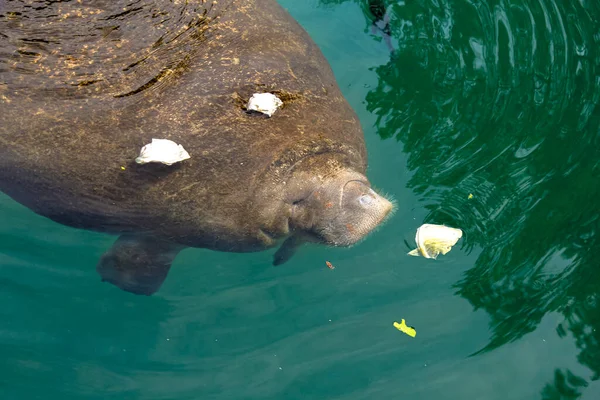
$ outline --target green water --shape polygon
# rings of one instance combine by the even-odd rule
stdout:
[[[373,34],[366,0],[280,0],[320,46],[330,62],[343,91],[363,123],[370,158],[369,177],[375,186],[395,198],[399,209],[390,221],[364,242],[351,249],[307,248],[280,269],[270,266],[272,253],[228,254],[189,248],[179,255],[161,291],[152,297],[135,296],[100,282],[93,267],[115,238],[64,227],[38,216],[4,196],[0,196],[0,396],[5,399],[436,399],[598,399],[600,395],[600,264],[597,260],[600,194],[600,5],[597,1],[543,0],[483,1],[409,0],[389,2],[392,53],[379,33]],[[451,252],[435,261],[409,257],[417,227],[426,222],[446,224],[464,229],[464,237]],[[403,318],[418,331],[413,339],[391,325]],[[324,266],[325,259],[337,266],[333,271]]]

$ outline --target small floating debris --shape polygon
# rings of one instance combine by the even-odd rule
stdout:
[[[332,263],[328,261],[327,261],[325,262],[328,268],[332,270],[336,268],[332,265]]]
[[[144,164],[154,162],[161,163],[169,166],[176,163],[190,158],[190,156],[183,146],[167,139],[152,139],[151,143],[146,145],[141,149],[140,154],[135,160],[137,164]]]
[[[468,198],[469,200],[473,198],[474,196],[471,192],[468,196]]]
[[[409,252],[408,255],[415,256],[421,256],[428,258],[436,259],[440,253],[444,255],[448,253],[451,249],[462,236],[462,231],[459,229],[448,227],[443,225],[425,224],[418,228],[415,239],[417,244],[417,248]]]
[[[252,111],[256,111],[265,114],[270,117],[271,117],[276,110],[284,104],[278,97],[271,93],[256,93],[252,95],[248,102],[247,106],[247,110]]]
[[[405,320],[403,319],[402,318],[400,323],[396,322],[393,323],[394,327],[398,329],[400,331],[412,337],[416,337],[416,331],[413,327],[407,326]]]

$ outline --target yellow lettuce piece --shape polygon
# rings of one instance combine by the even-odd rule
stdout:
[[[407,326],[404,319],[403,320],[402,318],[400,323],[396,322],[393,323],[394,327],[395,327],[400,331],[412,337],[416,337],[416,330],[412,327]]]
[[[443,255],[447,254],[462,236],[462,231],[459,229],[448,227],[443,225],[425,224],[418,228],[415,239],[417,244],[417,248],[409,252],[408,255],[415,256],[422,256],[426,258],[436,259],[440,253]]]

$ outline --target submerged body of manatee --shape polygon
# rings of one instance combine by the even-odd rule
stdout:
[[[192,1],[180,4],[159,0],[148,0],[131,9],[127,2],[47,4],[34,8],[21,4],[12,4],[0,26],[3,33],[0,52],[6,55],[0,77],[2,87],[0,190],[36,213],[64,225],[119,236],[112,246],[101,256],[96,268],[102,280],[134,294],[152,295],[160,289],[180,251],[190,247],[226,252],[256,252],[279,247],[272,264],[283,265],[306,243],[345,247],[358,243],[383,222],[393,209],[393,204],[373,190],[366,175],[367,159],[363,133],[357,116],[342,95],[326,59],[311,38],[275,0],[214,2]],[[266,97],[278,105],[272,109],[256,100]]]
[[[599,271],[595,257],[598,245],[600,182],[600,3],[593,1],[535,0],[509,1],[282,0],[278,1],[309,34],[332,67],[336,83],[362,126],[369,163],[365,173],[376,192],[395,201],[396,211],[388,221],[349,249],[308,245],[296,253],[293,240],[281,252],[231,253],[189,248],[180,252],[166,281],[152,297],[136,296],[101,282],[94,267],[115,241],[115,236],[63,226],[30,211],[7,196],[0,197],[0,298],[3,304],[0,331],[0,387],[5,399],[92,399],[199,399],[373,399],[402,396],[426,399],[597,399],[600,395]],[[9,38],[26,41],[27,49],[18,54],[0,52],[0,75],[24,59],[33,64],[51,43],[52,29],[39,41],[23,35],[15,5],[43,13],[43,7],[66,7],[55,2],[0,2],[0,42]],[[172,27],[193,17],[192,2],[172,3],[179,13],[155,12],[141,19],[146,2],[131,2],[99,31],[81,29],[111,43],[147,21]],[[445,246],[436,260],[406,255],[417,246],[415,234],[424,223],[459,228],[463,235],[447,254]],[[161,89],[140,80],[120,88],[126,103],[144,90]],[[0,82],[3,130],[11,96]],[[276,256],[294,255],[284,266],[271,266]],[[82,85],[78,91],[93,88],[96,83],[74,76]],[[132,162],[145,142],[136,143],[127,158]],[[244,61],[226,55],[220,62],[235,66]],[[82,1],[82,7],[108,8],[109,4]],[[170,103],[173,117],[188,107]],[[274,18],[262,20],[268,29],[279,26]],[[120,25],[119,20],[139,17],[139,23]],[[131,171],[129,164],[114,164],[117,171]],[[269,121],[294,109],[283,107]],[[425,241],[419,254],[432,255]],[[66,57],[60,62],[71,67],[75,61]],[[1,152],[10,144],[0,138]],[[35,113],[22,115],[34,122]]]

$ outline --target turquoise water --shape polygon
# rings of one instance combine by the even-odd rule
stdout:
[[[375,399],[406,397],[416,399],[597,399],[600,395],[600,271],[595,252],[599,250],[600,134],[600,3],[591,1],[388,1],[392,52],[380,33],[372,33],[366,0],[280,1],[323,49],[343,91],[363,123],[370,158],[369,177],[375,186],[395,198],[399,211],[364,243],[350,249],[306,248],[281,268],[271,267],[272,253],[228,254],[189,248],[181,253],[161,290],[153,297],[135,296],[100,282],[94,267],[99,258],[115,238],[64,227],[38,216],[1,194],[0,199],[0,387],[2,399]],[[450,253],[435,260],[409,257],[416,229],[424,222],[443,223],[463,229],[464,237]],[[391,325],[403,318],[418,331],[413,339]],[[325,259],[337,266],[333,271],[324,266]]]

